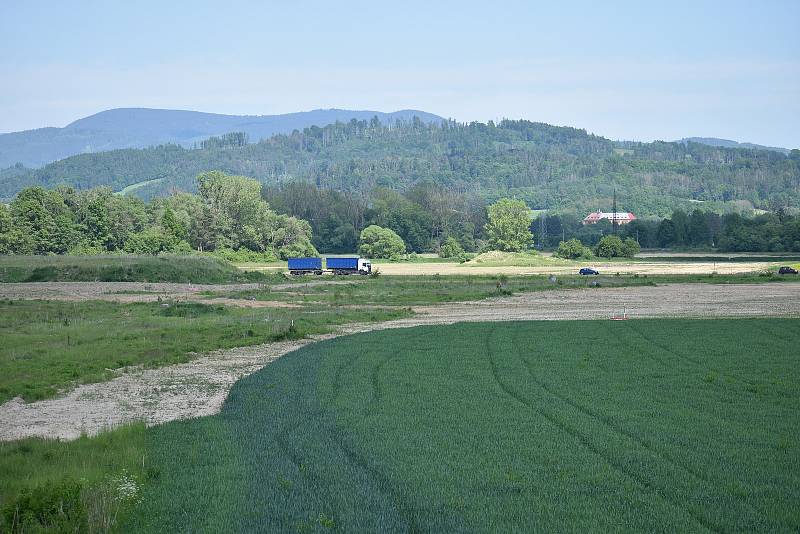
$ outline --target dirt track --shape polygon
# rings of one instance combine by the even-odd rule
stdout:
[[[152,370],[131,369],[109,382],[84,385],[62,397],[26,404],[18,400],[12,400],[0,406],[0,441],[32,436],[41,436],[73,439],[82,433],[93,434],[127,421],[142,420],[149,424],[216,413],[223,403],[232,384],[241,377],[256,371],[277,357],[320,339],[372,330],[469,321],[488,321],[550,319],[608,319],[625,311],[630,318],[683,316],[694,317],[728,317],[749,316],[800,317],[800,284],[784,283],[769,283],[757,285],[676,284],[657,287],[636,287],[549,291],[475,302],[415,307],[416,317],[382,323],[345,326],[336,333],[312,339],[233,349],[208,354],[189,363]]]

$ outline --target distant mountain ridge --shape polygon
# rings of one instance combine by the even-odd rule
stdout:
[[[253,142],[279,134],[316,125],[322,127],[337,121],[348,122],[352,119],[369,120],[376,115],[382,123],[418,118],[424,122],[440,122],[444,118],[420,110],[402,110],[389,113],[367,110],[322,109],[278,115],[244,116],[209,113],[193,111],[141,108],[118,108],[101,112],[75,121],[62,128],[51,127],[4,134],[0,134],[0,169],[20,163],[28,167],[38,167],[73,155],[127,148],[142,148],[168,143],[189,147],[210,137],[232,132],[245,132]]]
[[[734,148],[741,148],[776,151],[787,155],[790,153],[790,149],[779,147],[774,147],[756,144],[745,142],[743,143],[725,139],[709,137],[689,137],[681,139],[679,142],[684,143],[689,142],[693,142],[715,147]]]

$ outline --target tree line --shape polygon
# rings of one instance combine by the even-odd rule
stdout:
[[[312,242],[320,251],[341,253],[357,250],[361,229],[371,225],[389,228],[401,237],[409,252],[437,252],[449,240],[467,251],[478,251],[488,247],[489,237],[485,230],[491,203],[477,192],[452,190],[432,182],[422,182],[402,192],[379,187],[370,194],[359,192],[341,192],[321,188],[305,182],[290,182],[263,189],[264,197],[276,211],[307,220],[312,228]],[[742,215],[735,212],[721,214],[698,206],[692,211],[676,210],[666,218],[644,217],[618,227],[617,232],[623,243],[630,238],[641,248],[688,249],[718,249],[724,251],[799,251],[796,210],[785,210],[753,216]],[[586,213],[570,209],[559,213],[543,212],[531,220],[532,247],[542,250],[555,250],[560,242],[575,239],[591,250],[595,249],[603,237],[614,233],[611,223],[605,219],[597,224],[583,225]]]
[[[772,213],[763,213],[751,216],[734,213],[721,214],[699,208],[692,211],[676,210],[667,218],[641,218],[618,227],[617,233],[621,239],[632,239],[642,248],[654,249],[658,248],[679,250],[688,249],[717,249],[724,252],[800,252],[800,218],[795,210],[782,210]],[[571,213],[544,215],[533,227],[538,230],[537,243],[538,248],[555,248],[562,241],[573,238],[590,247],[595,247],[603,237],[612,234],[614,229],[609,221],[605,220],[593,225],[583,225],[580,218]]]
[[[198,175],[198,194],[180,193],[146,202],[136,197],[115,194],[105,187],[79,191],[63,186],[52,190],[36,187],[24,188],[7,206],[0,203],[0,253],[29,254],[47,254],[124,252],[138,254],[155,254],[166,252],[212,251],[223,255],[250,254],[265,258],[316,255],[317,251],[311,243],[311,228],[307,221],[273,211],[261,195],[261,183],[248,178],[215,171]]]

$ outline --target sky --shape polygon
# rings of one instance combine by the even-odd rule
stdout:
[[[581,128],[616,140],[672,140],[690,136],[710,136],[791,148],[800,147],[800,1],[674,0],[667,2],[407,1],[403,2],[261,1],[25,1],[0,0],[0,133],[59,125],[115,107],[151,107],[235,114],[266,115],[325,108],[380,110],[419,109],[461,121],[519,118]]]

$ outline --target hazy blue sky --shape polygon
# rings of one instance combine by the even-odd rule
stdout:
[[[241,114],[271,114],[330,107],[384,110],[418,108],[462,121],[510,117],[574,126],[617,139],[674,139],[686,136],[711,136],[800,148],[800,1],[534,2],[396,2],[296,1],[265,2],[213,1],[25,2],[0,0],[0,132],[63,125],[80,117],[113,107],[161,107]]]

